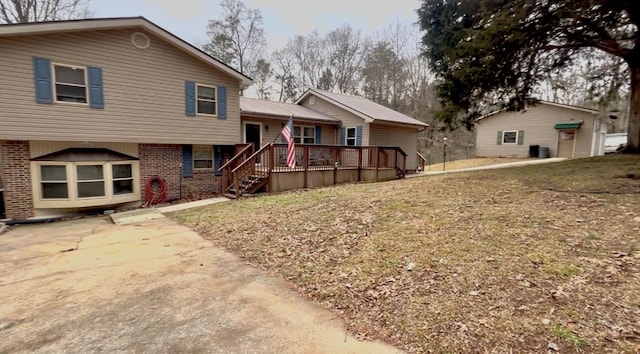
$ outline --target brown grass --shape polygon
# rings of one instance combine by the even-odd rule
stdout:
[[[556,344],[562,352],[640,352],[640,178],[640,156],[609,156],[544,165],[419,178],[382,183],[351,185],[249,199],[177,214],[177,219],[194,228],[217,245],[233,251],[248,262],[287,279],[297,290],[346,318],[350,330],[361,336],[383,338],[411,352],[543,352]]]
[[[506,163],[513,162],[526,161],[526,159],[518,158],[476,158],[474,159],[470,159],[458,160],[451,162],[446,162],[445,166],[444,166],[447,171],[454,170],[493,165]],[[429,166],[425,166],[425,171],[443,171],[443,163],[435,164]]]

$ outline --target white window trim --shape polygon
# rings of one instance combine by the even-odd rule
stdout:
[[[217,86],[214,86],[196,83],[195,102],[196,115],[198,116],[211,117],[217,117],[219,112],[218,105],[218,93]],[[215,114],[204,113],[200,113],[198,109],[198,101],[202,101],[200,100],[207,102],[213,102],[215,105]],[[200,87],[211,88],[214,90],[215,100],[204,99],[200,99],[198,96],[198,88]]]
[[[357,127],[347,127],[345,130],[345,146],[357,146]],[[349,130],[353,130],[354,132],[354,137],[352,138],[349,137]],[[350,139],[353,140],[353,145],[349,145],[348,143]]]
[[[505,145],[516,145],[518,144],[519,132],[518,130],[506,130],[502,132],[502,144]],[[505,142],[505,133],[512,133],[515,132],[516,134],[515,142],[511,143],[509,142]]]
[[[128,161],[92,162],[87,162],[37,161],[31,162],[31,171],[38,169],[38,173],[32,173],[32,189],[34,196],[34,208],[38,209],[55,208],[76,208],[118,204],[139,201],[141,197],[140,176],[139,160],[126,160]],[[105,186],[105,196],[78,198],[77,182],[78,184],[76,165],[103,165],[103,174]],[[68,198],[43,198],[41,187],[41,174],[40,165],[59,165],[66,166],[67,178]],[[133,193],[116,195],[113,194],[113,177],[111,165],[130,164],[132,167],[133,189]]]
[[[133,193],[135,193],[135,176],[134,167],[130,162],[126,161],[121,162],[117,161],[115,162],[111,162],[111,166],[110,170],[111,176],[111,183],[112,193],[113,197],[127,196],[131,194],[132,193],[124,194],[119,194],[117,196],[113,190],[113,186],[114,182],[121,181],[127,181],[131,180],[132,181]],[[131,165],[131,177],[123,178],[113,178],[113,166],[115,166],[116,165]]]
[[[71,163],[75,174],[75,181],[76,200],[103,199],[109,196],[108,192],[107,183],[107,165],[110,169],[110,163],[102,163],[80,162],[75,163]],[[84,197],[80,197],[78,194],[78,183],[89,183],[91,182],[103,182],[104,186],[104,194],[100,196]],[[78,176],[77,166],[102,166],[102,170],[103,174],[102,179],[90,180],[80,180]]]
[[[294,136],[294,140],[296,137],[300,138],[300,144],[305,144],[304,141],[305,136],[304,135],[304,130],[305,128],[309,128],[313,129],[313,135],[309,137],[307,135],[307,138],[313,138],[313,143],[309,143],[315,145],[316,143],[315,126],[305,125],[294,125],[294,133],[295,131],[295,127],[300,128],[300,131],[301,135],[299,136]]]
[[[215,165],[214,153],[213,146],[207,145],[192,145],[192,162],[193,170],[196,171],[207,171],[211,170],[215,168],[214,163]],[[211,150],[211,156],[212,167],[210,168],[196,168],[195,165],[196,158],[195,157],[195,151],[197,147],[206,147]],[[202,159],[197,159],[200,160]],[[204,161],[206,160],[201,160]]]
[[[54,103],[65,104],[84,106],[89,106],[89,95],[88,72],[88,68],[85,66],[81,66],[58,63],[51,62],[52,80],[52,84]],[[81,69],[84,71],[84,78],[85,86],[84,84],[85,91],[86,103],[78,102],[59,101],[57,98],[57,87],[56,89],[57,80],[55,70],[56,66],[66,67],[70,68]],[[65,83],[60,84],[71,86],[82,87],[81,85]]]
[[[69,190],[69,179],[70,181],[69,169],[66,162],[45,162],[44,163],[38,164],[37,171],[38,182],[36,187],[39,192],[39,195],[43,195],[44,193],[42,186],[43,183],[62,183],[62,181],[44,181],[42,178],[42,173],[41,166],[65,166],[66,179],[64,183],[67,184],[67,192],[68,198],[40,198],[48,201],[67,201],[71,196]]]

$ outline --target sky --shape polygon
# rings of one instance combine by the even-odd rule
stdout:
[[[248,7],[261,9],[269,51],[281,48],[286,44],[287,40],[297,34],[306,34],[314,30],[325,33],[344,24],[348,24],[357,29],[362,29],[366,34],[389,26],[392,22],[413,23],[417,21],[415,11],[420,5],[420,0],[367,1],[369,0],[300,0],[296,1],[268,0],[243,0]],[[219,1],[192,0],[90,0],[91,6],[95,11],[95,18],[106,17],[143,16],[183,39],[199,47],[207,42],[206,28],[209,19],[218,19],[220,11]]]

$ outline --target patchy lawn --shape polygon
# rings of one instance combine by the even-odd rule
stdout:
[[[454,170],[477,167],[493,165],[514,162],[526,161],[526,159],[520,158],[477,158],[471,159],[456,160],[452,162],[446,162],[445,170]],[[425,166],[425,171],[443,171],[443,166],[442,162],[437,164],[433,164],[429,166]]]
[[[249,199],[177,214],[177,219],[195,229],[217,245],[233,251],[252,264],[269,270],[288,280],[297,289],[345,318],[353,332],[364,337],[383,338],[411,352],[544,352],[553,347],[563,352],[640,352],[640,155],[603,157],[508,169],[426,177],[382,183],[351,185]]]

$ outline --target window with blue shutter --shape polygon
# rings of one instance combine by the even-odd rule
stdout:
[[[316,126],[315,129],[315,144],[321,144],[322,127],[320,126]]]
[[[225,86],[219,86],[217,87],[218,111],[218,118],[221,119],[226,119],[227,117],[227,91]]]
[[[356,146],[362,146],[362,126],[357,126],[356,129]]]
[[[41,58],[33,57],[33,63],[35,90],[36,102],[39,103],[53,104],[53,96],[51,79],[52,75],[51,70],[51,63],[49,59]]]
[[[102,69],[97,67],[88,67],[89,94],[89,99],[90,107],[96,109],[104,109],[103,77],[102,79]]]
[[[188,116],[196,116],[196,83],[191,81],[185,81],[185,114]]]
[[[193,174],[193,152],[192,145],[183,145],[183,162],[182,169],[183,177],[191,177]]]
[[[215,176],[222,176],[222,171],[221,173],[220,168],[222,165],[222,154],[221,147],[219,146],[214,146],[214,172]]]

